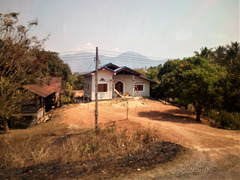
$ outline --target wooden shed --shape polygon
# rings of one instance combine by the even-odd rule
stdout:
[[[22,109],[21,114],[23,117],[27,117],[37,121],[43,117],[44,117],[45,113],[49,111],[52,107],[56,107],[61,100],[61,95],[60,95],[62,87],[62,78],[60,77],[48,77],[50,78],[46,78],[43,80],[36,80],[36,83],[32,84],[25,85],[22,87],[32,92],[36,96],[31,101],[27,101],[22,103]]]

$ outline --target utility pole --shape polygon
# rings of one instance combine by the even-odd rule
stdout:
[[[98,47],[96,47],[96,65],[95,80],[95,133],[97,133],[98,129],[98,60],[99,62],[98,57]]]

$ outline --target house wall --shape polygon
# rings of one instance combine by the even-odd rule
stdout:
[[[150,85],[149,81],[143,79],[136,76],[134,76],[134,84],[139,85],[143,85],[143,91],[138,91],[140,92],[134,91],[133,93],[134,88],[133,81],[133,75],[113,75],[113,81],[114,87],[117,82],[120,81],[123,83],[123,95],[126,95],[127,93],[131,96],[139,96],[139,94],[144,97],[150,97]],[[117,97],[117,95],[114,91],[114,89],[113,88],[114,97]]]
[[[131,97],[133,94],[133,81],[132,83],[133,76],[131,75],[113,75],[113,81],[114,87],[115,89],[115,84],[119,81],[123,83],[123,95],[126,95],[128,93]],[[113,88],[114,97],[117,97],[117,95],[114,91],[114,90]]]
[[[142,97],[150,97],[150,82],[146,80],[139,77],[135,77],[135,79],[134,84],[137,85],[143,85],[143,91],[139,91],[139,92],[135,91],[135,96],[138,96],[140,92],[140,94]]]
[[[84,96],[92,98],[92,76],[84,76]]]
[[[111,71],[105,70],[102,70],[98,71],[98,84],[107,84],[107,92],[98,92],[98,99],[101,100],[108,99],[112,99],[112,77],[113,73]],[[91,76],[92,78],[92,88],[91,99],[94,100],[95,100],[95,74]]]
[[[139,96],[139,94],[144,97],[149,97],[150,95],[150,82],[146,80],[136,76],[134,76],[134,84],[137,85],[143,85],[143,91],[134,91],[133,79],[133,75],[113,75],[112,71],[105,70],[102,70],[98,71],[98,84],[107,84],[107,92],[98,92],[98,99],[101,100],[108,99],[112,99],[113,97],[117,97],[117,94],[114,92],[115,84],[119,81],[123,83],[123,95],[126,95],[127,93],[131,96]],[[93,100],[95,100],[95,74],[92,74],[94,75],[84,77],[84,95],[89,97]]]

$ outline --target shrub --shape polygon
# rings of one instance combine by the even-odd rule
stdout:
[[[224,111],[218,113],[215,111],[211,111],[209,117],[213,120],[210,123],[211,126],[219,128],[235,130],[240,130],[240,114],[238,113],[231,113]]]

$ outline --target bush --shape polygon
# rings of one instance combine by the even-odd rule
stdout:
[[[73,98],[70,96],[63,95],[61,98],[62,105],[63,104],[68,104],[73,102]]]
[[[240,114],[236,113],[230,113],[225,111],[218,113],[215,111],[211,111],[209,117],[213,120],[210,123],[211,126],[219,128],[235,130],[240,130]]]
[[[73,102],[73,99],[72,86],[69,82],[66,82],[65,94],[63,95],[61,99],[63,105],[64,104],[68,104]]]

